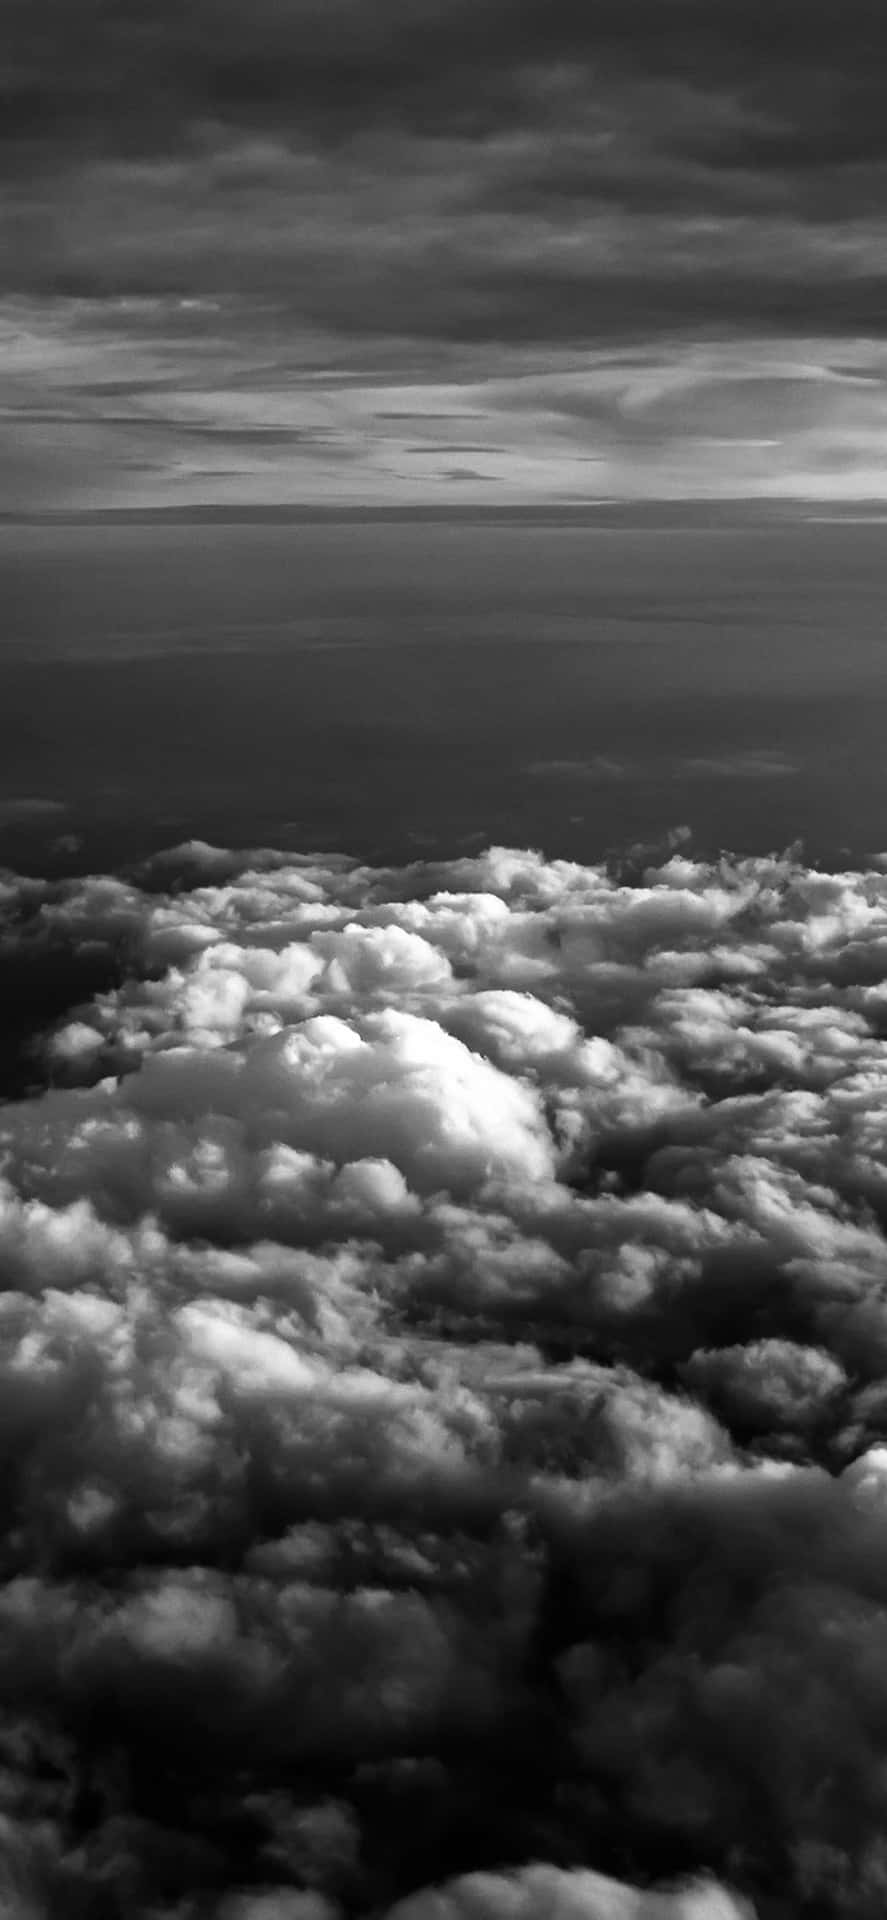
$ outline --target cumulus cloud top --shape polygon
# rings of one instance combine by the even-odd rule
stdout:
[[[887,1337],[884,1141],[887,874],[819,872],[794,857],[698,863],[685,849],[590,869],[507,848],[451,863],[372,871],[349,861],[225,853],[193,844],[123,879],[3,880],[5,958],[46,981],[46,1008],[0,1106],[0,1458],[5,1519],[0,1574],[0,1900],[14,1913],[326,1920],[745,1920],[773,1915],[881,1917],[887,1883],[884,1843]]]
[[[397,1906],[390,1920],[533,1920],[544,1912],[561,1920],[746,1920],[749,1909],[715,1886],[699,1885],[670,1893],[645,1893],[590,1871],[568,1872],[549,1867],[536,1866],[509,1877],[479,1874],[460,1880],[440,1892],[422,1893]]]

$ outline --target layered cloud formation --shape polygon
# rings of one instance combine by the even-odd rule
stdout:
[[[349,861],[224,853],[197,843],[160,857],[127,878],[4,882],[3,968],[10,992],[32,981],[28,1044],[4,1053],[7,1099],[0,1112],[0,1441],[4,1518],[0,1596],[0,1909],[16,1915],[171,1916],[184,1920],[781,1920],[781,1916],[880,1918],[886,1901],[887,1337],[884,1140],[887,872],[822,873],[789,856],[703,865],[677,847],[593,869],[503,849],[448,864],[372,871]]]
[[[6,507],[256,501],[461,502],[711,495],[885,496],[884,16],[873,0],[772,0],[767,8],[733,0],[367,0],[191,0],[186,12],[170,0],[7,0],[0,189],[0,318],[7,417],[0,497]]]

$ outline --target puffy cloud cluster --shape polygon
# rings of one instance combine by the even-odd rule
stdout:
[[[887,872],[820,873],[792,856],[701,864],[678,847],[591,869],[504,849],[447,864],[372,871],[350,861],[228,854],[196,844],[173,851],[125,879],[3,880],[5,979],[30,986],[0,1114],[0,1912],[187,1920],[728,1920],[881,1916],[887,1896],[887,1553],[887,1262],[883,1237]]]

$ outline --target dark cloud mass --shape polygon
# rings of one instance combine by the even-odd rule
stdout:
[[[887,886],[882,866],[829,874],[789,856],[700,864],[682,844],[593,868],[501,848],[447,864],[373,870],[349,861],[183,846],[125,877],[2,881],[6,998],[29,984],[29,1046],[7,1056],[0,1122],[0,1479],[4,1517],[0,1595],[0,1906],[28,1920],[542,1920],[880,1920],[885,1904],[887,1333],[883,1127]]]
[[[876,64],[884,49],[883,19],[871,0],[849,0],[839,13],[824,0],[814,0],[801,17],[792,0],[779,0],[765,8],[740,0],[723,0],[715,9],[704,0],[598,0],[592,9],[572,0],[442,0],[384,0],[372,8],[363,0],[261,0],[247,9],[236,0],[197,0],[185,12],[166,1],[108,7],[96,0],[9,0],[5,9],[13,50],[8,83],[8,136],[19,139],[76,128],[95,145],[131,148],[141,134],[147,146],[203,118],[229,124],[278,122],[292,133],[307,123],[333,138],[376,123],[455,126],[473,119],[486,132],[500,120],[523,119],[533,99],[539,113],[577,78],[697,82],[716,94],[783,106],[783,118],[809,137],[814,106],[825,116],[825,160],[833,158],[829,137],[846,95],[871,112],[872,144],[877,149]],[[859,123],[844,136],[851,159],[860,153]],[[125,108],[137,107],[137,128],[126,140]]]
[[[102,503],[121,485],[131,499],[407,498],[418,483],[396,434],[344,409],[345,383],[388,352],[392,403],[376,421],[410,412],[413,363],[438,413],[473,383],[477,350],[490,349],[496,377],[520,383],[523,416],[489,478],[506,498],[571,498],[588,488],[579,461],[599,458],[601,491],[621,493],[880,493],[886,430],[880,381],[885,285],[884,15],[872,0],[754,3],[744,0],[379,0],[196,0],[188,6],[95,0],[6,0],[0,132],[0,280],[15,341],[32,343],[25,368],[7,370],[18,431],[10,451],[9,501]],[[706,450],[679,429],[639,453],[620,413],[606,437],[559,435],[528,382],[565,354],[593,381],[600,350],[648,351],[667,374],[701,343],[717,359],[738,352],[750,373],[774,343],[792,343],[780,376],[790,414],[806,365],[849,349],[877,384],[869,426],[822,412],[803,433],[777,419],[769,448],[749,453],[755,417]],[[79,350],[83,320],[114,338],[118,395],[137,400],[135,420],[96,401]],[[303,382],[321,341],[329,385],[314,392],[343,434],[354,471],[344,477],[309,438],[315,422]],[[216,458],[186,438],[179,402],[198,383],[219,441]],[[145,390],[152,306],[179,335],[159,388]],[[243,439],[273,426],[283,392],[304,442]],[[225,399],[249,377],[253,412],[233,423]],[[46,433],[47,375],[69,423]],[[432,465],[419,481],[430,500],[446,491],[446,470]],[[196,337],[180,339],[187,304],[196,315]]]

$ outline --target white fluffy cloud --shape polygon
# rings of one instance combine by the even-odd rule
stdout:
[[[223,853],[197,844],[151,861],[138,880],[4,881],[6,962],[46,981],[46,1019],[15,1063],[0,1116],[1,1816],[14,1911],[203,1920],[522,1920],[736,1920],[775,1899],[799,1919],[881,1920],[886,1897],[883,1505],[887,1362],[884,985],[887,968],[887,874],[820,874],[791,858],[699,864],[683,853],[618,873],[501,849],[446,865],[372,871],[348,862]]]
[[[749,1920],[751,1910],[713,1883],[701,1883],[671,1892],[644,1892],[591,1871],[564,1871],[540,1864],[507,1876],[484,1874],[471,1875],[442,1889],[424,1892],[397,1905],[388,1920],[537,1920],[543,1913],[555,1920]]]

